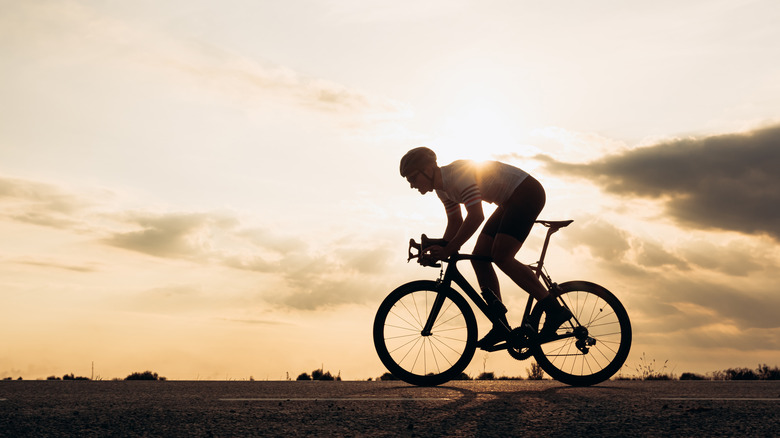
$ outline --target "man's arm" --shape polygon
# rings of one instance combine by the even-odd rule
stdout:
[[[466,243],[474,234],[477,231],[484,220],[484,215],[481,201],[465,208],[467,211],[466,218],[460,226],[456,234],[449,242],[445,249],[446,252],[450,255],[458,251],[462,245]]]
[[[438,259],[446,259],[460,249],[478,229],[484,220],[484,215],[481,202],[478,202],[470,206],[466,207],[467,212],[465,220],[463,220],[461,214],[452,214],[448,216],[448,224],[443,238],[450,242],[443,248],[432,248],[431,254]]]
[[[452,241],[455,237],[460,228],[463,223],[463,219],[459,205],[458,210],[447,215],[447,225],[443,237],[444,240],[448,241]]]

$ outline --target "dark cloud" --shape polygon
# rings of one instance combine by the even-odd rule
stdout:
[[[643,308],[653,306],[652,302],[662,305],[671,305],[678,310],[672,311],[651,310],[651,312],[661,318],[678,317],[675,323],[665,322],[664,328],[659,327],[655,330],[665,331],[673,331],[711,324],[735,324],[740,330],[757,329],[780,329],[780,321],[777,317],[777,310],[780,306],[780,296],[762,291],[752,290],[746,286],[733,287],[725,284],[673,275],[648,277],[648,281],[640,286],[645,302]],[[687,304],[706,311],[705,316],[685,311],[685,306],[680,304]]]
[[[669,215],[684,225],[697,228],[730,230],[750,234],[765,234],[780,241],[780,125],[750,132],[671,141],[610,156],[585,164],[559,162],[547,156],[538,156],[550,171],[589,179],[609,192],[620,196],[654,198],[664,202]]]

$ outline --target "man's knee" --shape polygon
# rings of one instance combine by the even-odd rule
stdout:
[[[491,256],[493,260],[499,267],[506,266],[507,264],[511,264],[515,262],[515,256],[523,244],[514,238],[508,235],[502,234],[498,234],[491,248]]]
[[[498,251],[494,250],[491,255],[493,261],[496,265],[500,267],[505,266],[515,261],[514,254],[504,251]]]
[[[491,269],[492,269],[491,263],[489,262],[477,260],[472,260],[471,263],[474,270],[478,272],[485,271]]]

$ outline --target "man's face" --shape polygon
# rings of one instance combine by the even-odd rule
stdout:
[[[425,194],[433,190],[433,181],[429,176],[433,172],[429,169],[422,169],[424,170],[414,172],[407,177],[407,181],[408,181],[412,189],[417,189],[421,194]]]

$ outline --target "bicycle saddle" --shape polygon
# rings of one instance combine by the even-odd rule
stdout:
[[[554,221],[538,220],[534,223],[539,223],[545,226],[550,228],[559,229],[565,227],[569,225],[573,222],[573,220],[559,221]]]

